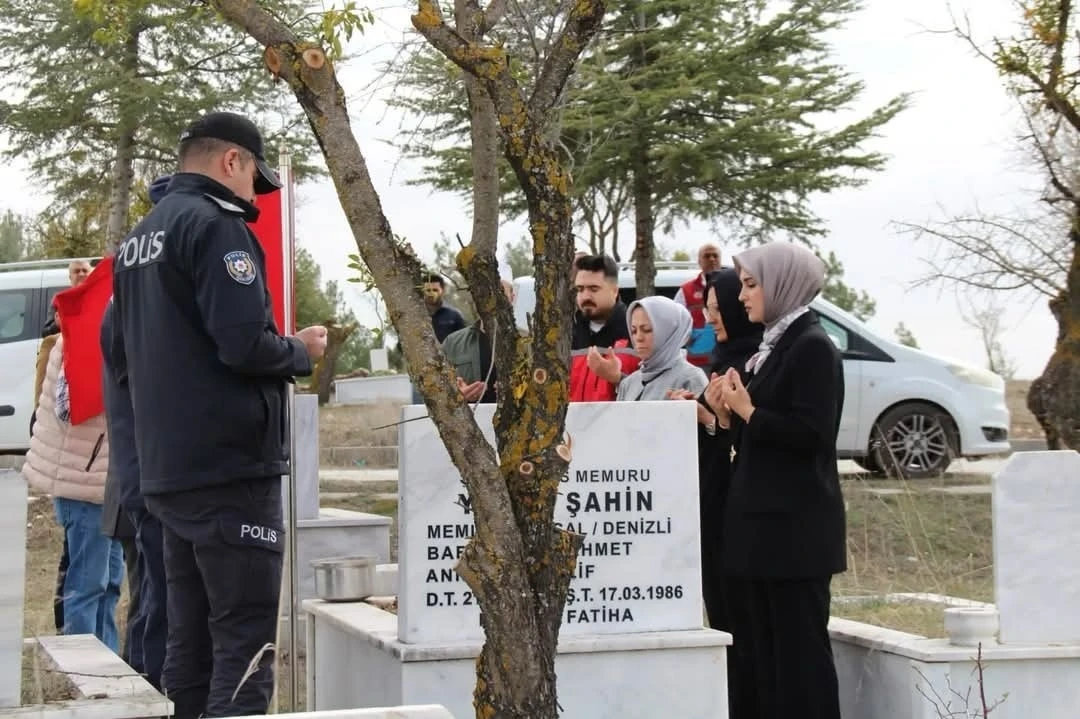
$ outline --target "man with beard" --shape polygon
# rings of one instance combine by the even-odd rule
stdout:
[[[437,340],[441,343],[452,333],[465,328],[466,322],[460,311],[444,302],[445,288],[445,279],[437,273],[430,273],[425,278],[423,289],[424,300],[431,317],[432,324]]]
[[[626,307],[618,297],[618,267],[612,259],[605,255],[586,255],[576,259],[574,281],[578,311],[575,317],[572,335],[570,386],[570,401],[611,401],[615,399],[616,389],[622,377],[636,371],[639,361],[630,343],[626,319]]]

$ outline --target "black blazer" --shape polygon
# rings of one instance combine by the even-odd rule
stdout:
[[[730,433],[735,451],[730,488],[725,509],[723,555],[724,568],[734,576],[762,579],[824,578],[846,570],[846,535],[844,501],[840,490],[835,447],[844,398],[842,357],[811,311],[792,323],[746,386],[756,408],[748,423],[733,415]]]

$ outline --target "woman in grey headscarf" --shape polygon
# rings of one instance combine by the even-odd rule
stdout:
[[[750,379],[745,385],[735,369],[711,381],[705,395],[721,426],[727,425],[734,451],[723,527],[722,564],[728,576],[728,596],[733,636],[732,719],[777,719],[795,716],[808,719],[839,719],[838,685],[828,632],[831,576],[846,570],[844,505],[839,485],[835,445],[844,397],[842,359],[808,305],[825,285],[825,264],[804,246],[772,242],[746,251],[733,258],[743,287],[739,295],[750,320],[766,325],[759,351],[746,363]]]
[[[639,369],[621,380],[618,386],[616,397],[617,401],[646,401],[667,399],[671,390],[687,390],[699,395],[708,383],[703,371],[686,360],[684,349],[690,337],[693,323],[691,315],[686,308],[666,297],[653,296],[632,302],[627,313],[627,323],[633,345],[641,361]]]

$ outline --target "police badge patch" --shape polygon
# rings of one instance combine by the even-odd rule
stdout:
[[[242,251],[232,251],[224,256],[224,261],[230,277],[240,284],[249,285],[255,280],[256,274],[255,265],[249,253]]]

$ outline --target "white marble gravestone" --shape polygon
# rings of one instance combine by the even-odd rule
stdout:
[[[3,550],[0,560],[0,707],[15,707],[21,704],[21,683],[23,636],[23,617],[26,551],[27,497],[26,482],[18,472],[3,469],[0,473],[0,544]]]
[[[1080,456],[1074,450],[1014,453],[993,480],[993,534],[995,599],[1000,615],[999,639],[1002,644],[1039,644],[1080,643]]]
[[[297,521],[319,519],[319,408],[317,395],[296,393],[295,398],[295,417],[292,430],[296,433],[295,453],[290,460],[295,468]],[[282,490],[283,504],[286,514],[291,506],[288,500],[288,477],[284,477]]]
[[[371,349],[369,359],[371,367],[370,368],[372,373],[389,370],[389,363],[388,350],[384,348],[375,348]]]
[[[569,406],[565,429],[572,438],[573,458],[556,506],[556,522],[586,536],[565,608],[561,637],[702,629],[703,616],[701,595],[696,414],[693,402],[574,403]],[[473,594],[452,568],[474,529],[466,489],[430,419],[409,420],[427,413],[423,406],[405,406],[400,428],[399,505],[400,532],[398,638],[409,643],[468,641],[484,638]],[[476,418],[491,443],[493,405],[479,405]]]

